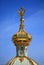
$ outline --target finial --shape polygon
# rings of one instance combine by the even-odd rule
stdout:
[[[23,7],[18,11],[18,12],[20,16],[24,16],[25,11]]]
[[[18,12],[21,17],[20,20],[20,27],[19,31],[24,31],[24,15],[25,11],[23,7],[21,9],[20,8]]]

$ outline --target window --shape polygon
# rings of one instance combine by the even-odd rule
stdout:
[[[21,50],[24,50],[23,46],[22,48],[21,46]]]

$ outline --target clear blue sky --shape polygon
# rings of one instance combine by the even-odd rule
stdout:
[[[25,23],[24,21],[25,25],[25,30],[30,34],[32,34],[32,42],[31,42],[29,47],[28,48],[28,56],[32,58],[37,61],[40,65],[44,65],[44,0],[0,0],[0,65],[6,65],[4,64],[12,58],[16,56],[16,48],[13,43],[12,40],[12,35],[16,33],[19,29],[20,22],[20,18],[17,12],[19,9],[19,8],[24,7],[26,11],[25,15],[24,19],[25,17]]]

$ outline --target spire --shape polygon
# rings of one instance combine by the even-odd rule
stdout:
[[[27,56],[27,51],[28,51],[27,47],[30,43],[32,38],[32,36],[25,31],[24,28],[24,15],[25,11],[24,8],[21,8],[18,12],[21,18],[20,19],[20,27],[19,31],[15,34],[13,35],[12,39],[16,47],[17,54],[15,55],[18,56]]]
[[[25,11],[24,8],[21,8],[18,12],[21,17],[20,20],[20,27],[19,31],[23,31],[24,29],[24,15]]]

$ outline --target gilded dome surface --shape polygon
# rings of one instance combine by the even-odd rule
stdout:
[[[22,44],[26,45],[29,45],[29,43],[32,39],[32,36],[24,31],[21,31],[17,32],[17,33],[13,35],[12,39],[15,44],[16,45],[24,43]]]

